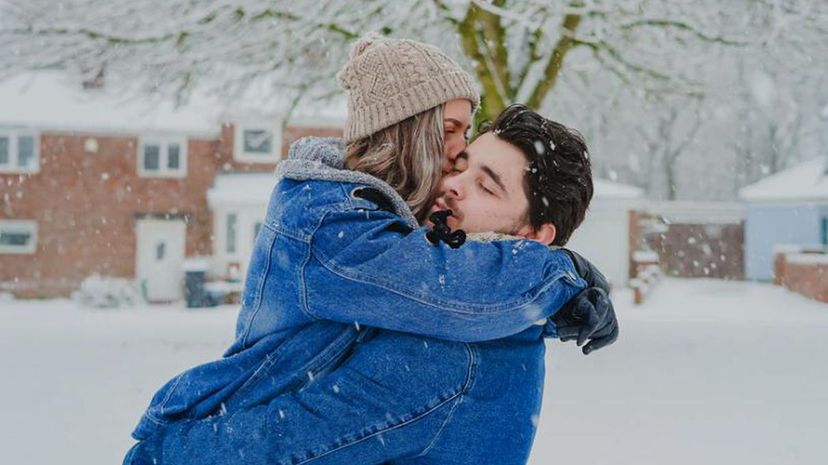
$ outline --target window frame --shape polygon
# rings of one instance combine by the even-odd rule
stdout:
[[[239,252],[239,245],[238,241],[239,235],[239,220],[240,216],[238,211],[228,211],[224,213],[224,253],[228,256],[236,256]],[[232,243],[231,240],[231,228],[232,230]],[[231,223],[231,216],[233,220]]]
[[[163,136],[147,135],[140,138],[138,146],[137,161],[137,170],[140,177],[149,178],[183,178],[187,176],[188,138],[181,136]],[[159,148],[159,166],[158,170],[152,170],[145,168],[145,147],[148,145],[157,145]],[[171,169],[168,167],[169,159],[169,147],[175,144],[179,145],[179,165],[178,169]]]
[[[6,245],[0,244],[0,254],[19,255],[30,255],[35,254],[37,250],[38,234],[38,225],[36,221],[30,220],[12,220],[2,219],[0,222],[0,234],[5,230],[10,229],[18,231],[22,229],[29,233],[32,238],[27,245],[23,246]]]
[[[242,123],[234,125],[234,147],[233,156],[234,160],[243,163],[276,164],[281,160],[281,156],[283,136],[283,124],[281,120],[273,123]],[[271,151],[267,155],[257,152],[248,152],[244,150],[244,135],[245,131],[261,131],[270,132],[271,138]]]
[[[26,129],[8,128],[0,128],[0,137],[8,138],[9,142],[8,148],[9,152],[9,160],[8,164],[0,165],[0,174],[35,174],[40,172],[41,157],[40,156],[40,135],[38,131]],[[20,155],[19,150],[19,137],[31,136],[33,140],[33,158],[35,161],[33,168],[24,168],[19,166]]]

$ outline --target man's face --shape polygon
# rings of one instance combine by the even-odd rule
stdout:
[[[499,139],[491,133],[485,133],[480,136],[459,155],[451,172],[442,178],[439,196],[430,212],[451,209],[453,214],[448,220],[448,226],[452,229],[462,229],[468,232],[487,232],[491,231],[510,234],[519,234],[527,230],[526,215],[528,208],[528,202],[523,185],[527,161],[522,152],[514,146]]]
[[[444,106],[444,114],[443,118],[444,130],[444,147],[442,171],[444,175],[450,172],[458,155],[464,150],[467,144],[467,136],[471,122],[471,102],[464,99],[457,99],[446,102]]]

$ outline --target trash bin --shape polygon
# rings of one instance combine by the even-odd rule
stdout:
[[[212,301],[205,288],[207,270],[209,266],[207,261],[203,259],[190,259],[185,261],[184,265],[185,279],[185,294],[186,306],[189,308],[195,308],[213,306],[217,305]]]

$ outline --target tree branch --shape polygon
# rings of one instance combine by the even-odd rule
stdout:
[[[543,37],[543,33],[541,27],[532,32],[528,41],[529,51],[529,55],[526,63],[518,73],[517,76],[517,81],[514,86],[515,92],[516,97],[524,85],[529,72],[536,63],[540,61],[542,57],[537,52],[538,45],[541,41]]]
[[[505,102],[492,71],[487,64],[487,59],[482,53],[476,28],[481,10],[474,4],[470,4],[464,19],[460,23],[458,28],[461,38],[461,43],[466,54],[473,62],[476,74],[482,86],[483,90],[481,109],[479,113],[479,118],[487,119],[505,109]]]
[[[318,22],[314,24],[321,29],[338,34],[347,40],[354,40],[360,37],[359,33],[351,31],[340,25],[331,22],[331,23]],[[287,12],[277,11],[268,8],[250,18],[253,20],[260,20],[266,18],[271,18],[292,21],[298,21],[306,19]]]
[[[578,14],[567,14],[563,19],[561,35],[552,52],[543,73],[544,78],[539,82],[527,102],[528,107],[538,109],[541,105],[545,97],[554,86],[557,80],[559,74],[563,66],[563,61],[566,54],[575,44],[575,32],[580,24],[582,16]]]
[[[170,33],[155,37],[133,38],[106,33],[86,28],[75,29],[63,28],[52,28],[36,29],[29,27],[8,30],[15,35],[24,35],[33,36],[44,35],[83,36],[89,39],[96,40],[102,40],[114,45],[131,45],[152,44],[164,42],[177,37],[182,33]]]
[[[482,26],[483,40],[477,39],[483,45],[487,53],[487,63],[492,73],[497,80],[499,93],[505,99],[514,100],[514,90],[511,86],[511,78],[508,63],[508,52],[505,45],[505,31],[501,22],[501,16],[485,10],[480,12],[479,19]],[[494,6],[499,7],[503,5],[504,0],[495,0]]]
[[[439,11],[443,13],[441,16],[448,22],[456,28],[459,28],[460,22],[450,14],[451,12],[450,8],[441,0],[433,0],[433,3],[437,9]]]
[[[640,19],[618,26],[622,30],[630,30],[639,27],[650,27],[673,28],[680,29],[689,32],[705,42],[718,43],[728,45],[739,46],[748,45],[748,42],[730,39],[720,36],[715,36],[704,33],[688,23],[679,20],[651,18],[649,19]]]

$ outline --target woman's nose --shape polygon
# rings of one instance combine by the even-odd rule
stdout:
[[[446,139],[444,146],[444,152],[442,168],[444,174],[451,171],[458,155],[466,148],[467,144],[464,137],[452,137]]]

